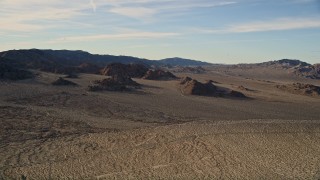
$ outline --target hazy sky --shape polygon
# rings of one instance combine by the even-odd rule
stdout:
[[[159,59],[169,57],[181,57],[201,60],[216,63],[223,63],[258,62],[286,58],[298,59],[312,63],[320,63],[320,0],[66,0],[0,0],[0,50],[36,48],[43,49],[58,49],[83,50],[99,54],[126,55],[152,59]]]

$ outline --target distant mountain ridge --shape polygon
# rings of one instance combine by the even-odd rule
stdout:
[[[81,64],[88,63],[94,64],[103,67],[111,63],[136,64],[142,64],[148,66],[155,65],[153,66],[169,65],[190,66],[211,65],[209,63],[187,59],[177,58],[171,58],[160,60],[151,60],[140,58],[128,56],[101,55],[93,54],[79,50],[70,51],[72,50],[51,50],[29,49],[26,50],[12,50],[0,52],[0,57],[5,58],[12,61],[10,63],[16,63],[16,65],[24,66],[28,68],[43,68],[43,66],[57,67],[68,66],[80,66]]]
[[[134,64],[141,64],[149,68],[152,66],[156,67],[167,66],[175,67],[206,66],[211,65],[220,66],[224,66],[236,68],[243,68],[266,67],[281,69],[286,70],[291,73],[304,77],[316,79],[320,79],[320,65],[318,64],[312,65],[303,61],[286,59],[253,64],[243,64],[231,65],[213,64],[205,62],[188,59],[178,58],[178,57],[159,60],[151,60],[128,56],[101,55],[93,54],[79,50],[74,51],[68,50],[51,50],[30,49],[26,50],[12,50],[0,52],[0,63],[4,63],[13,67],[23,69],[36,69],[49,72],[69,74],[73,72],[84,73],[89,73],[98,72],[109,64],[113,63]]]
[[[100,55],[91,54],[87,52],[83,51],[57,50],[47,50],[31,49],[29,50],[12,50],[0,52],[0,57],[7,58],[5,59],[10,59],[21,64],[37,65],[42,63],[67,66],[78,66],[84,63],[93,63],[100,66],[104,66],[110,63],[117,62],[126,64],[131,63],[138,63],[142,64],[149,65],[157,64],[157,62],[139,58],[127,56]]]
[[[161,62],[163,64],[165,64],[173,66],[203,66],[212,65],[211,63],[200,61],[195,60],[187,59],[176,57],[172,58],[168,58],[160,60],[158,61]]]

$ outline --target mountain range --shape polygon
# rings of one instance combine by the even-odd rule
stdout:
[[[104,55],[91,54],[87,52],[79,50],[75,51],[65,50],[48,50],[32,49],[27,50],[12,50],[0,52],[0,57],[10,60],[12,64],[13,63],[31,68],[41,68],[41,66],[45,66],[49,65],[50,67],[55,66],[55,67],[66,66],[78,66],[84,63],[91,63],[103,67],[110,63],[137,64],[142,64],[148,66],[154,65],[155,66],[167,65],[176,66],[176,65],[183,66],[197,66],[210,65],[210,63],[205,62],[179,58],[171,58],[160,60],[151,60],[140,58],[128,56],[124,56]]]
[[[74,51],[68,50],[50,50],[31,49],[27,50],[12,50],[0,52],[0,63],[2,64],[9,65],[16,68],[27,69],[36,69],[49,72],[60,73],[78,72],[89,73],[98,72],[103,68],[112,63],[133,64],[141,64],[147,67],[161,67],[165,66],[169,67],[176,66],[180,67],[199,66],[205,66],[212,65],[221,67],[246,68],[267,67],[288,70],[292,73],[301,76],[314,79],[320,79],[320,65],[318,64],[312,65],[303,61],[286,59],[253,64],[246,64],[228,65],[216,64],[188,59],[178,58],[178,57],[159,60],[151,60],[128,56],[101,55],[93,54],[79,50]]]

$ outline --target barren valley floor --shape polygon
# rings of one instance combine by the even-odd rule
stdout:
[[[0,179],[18,179],[25,175],[29,179],[227,179],[320,179],[320,98],[290,93],[277,88],[275,86],[295,82],[309,82],[316,85],[320,85],[319,81],[315,80],[276,78],[261,79],[253,77],[247,78],[243,76],[219,72],[209,72],[204,74],[175,74],[181,77],[188,75],[201,81],[214,80],[220,86],[241,91],[249,98],[228,98],[185,95],[181,93],[178,80],[166,81],[157,81],[134,79],[143,86],[132,92],[88,92],[87,87],[92,81],[105,78],[104,76],[83,74],[77,79],[69,79],[80,85],[73,87],[56,87],[49,84],[60,76],[58,74],[42,73],[34,79],[12,82],[0,82]],[[248,89],[239,89],[240,85]]]

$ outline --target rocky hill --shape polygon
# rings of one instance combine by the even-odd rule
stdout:
[[[177,77],[173,74],[171,72],[167,71],[159,70],[160,69],[156,70],[148,70],[143,77],[143,79],[154,80],[170,80],[177,79]]]
[[[309,64],[305,62],[299,60],[283,59],[281,60],[270,61],[268,62],[260,63],[257,65],[268,66],[276,66],[286,68],[299,67],[303,67],[311,65],[312,64]]]
[[[301,76],[313,79],[320,79],[320,64],[316,64],[314,65],[309,65],[301,67],[296,68],[294,72],[296,74],[299,76]]]
[[[297,76],[307,78],[316,79],[320,79],[320,66],[319,64],[315,64],[313,65],[299,60],[283,59],[282,60],[268,61],[268,62],[249,64],[225,65],[218,66],[218,68],[223,68],[228,70],[232,70],[239,69],[249,72],[253,71],[254,70],[262,72],[266,71],[268,69],[274,71],[272,70],[277,70],[278,72],[282,72],[291,76]]]
[[[180,90],[182,94],[189,95],[209,96],[222,97],[231,97],[242,98],[246,98],[246,96],[240,92],[225,88],[222,88],[217,86],[212,83],[214,82],[210,80],[204,83],[202,83],[196,80],[189,77],[185,77],[181,79],[180,84]]]
[[[138,88],[141,85],[131,79],[130,77],[126,76],[118,75],[114,75],[114,76],[102,80],[98,80],[94,82],[94,84],[88,86],[88,90],[91,91],[126,91]]]
[[[286,91],[295,94],[311,96],[319,96],[320,94],[320,87],[310,84],[296,83],[292,83],[294,84],[282,85],[277,85],[276,87],[284,91]]]

